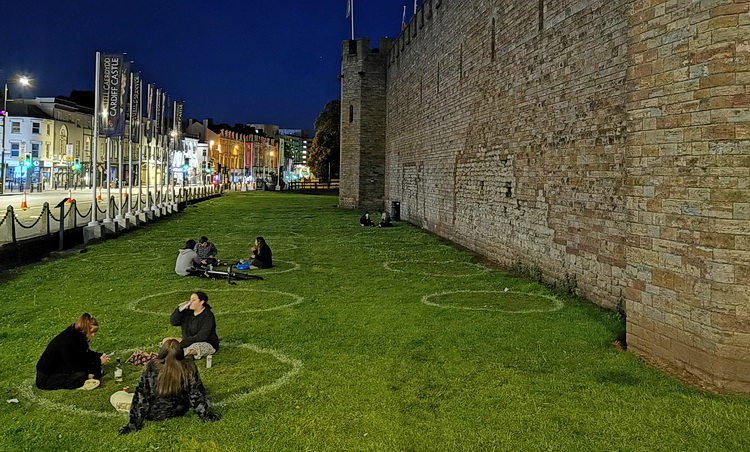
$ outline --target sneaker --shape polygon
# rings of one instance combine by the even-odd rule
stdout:
[[[100,385],[100,381],[96,379],[89,379],[84,382],[83,386],[78,389],[85,390],[92,390],[96,388]]]

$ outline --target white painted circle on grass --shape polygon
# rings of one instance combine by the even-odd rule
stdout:
[[[256,293],[260,294],[265,293],[279,294],[292,300],[288,303],[268,308],[253,308],[241,310],[223,311],[214,311],[214,315],[231,314],[237,314],[257,312],[266,312],[281,309],[303,303],[304,298],[298,295],[281,291],[258,289],[230,288],[232,289],[214,289],[210,291],[211,293],[220,292],[233,292]],[[176,307],[178,303],[174,303],[170,307],[169,312],[150,311],[145,309],[140,309],[138,305],[142,302],[149,299],[174,294],[179,294],[184,298],[192,292],[185,290],[175,290],[171,291],[148,295],[134,300],[128,304],[128,309],[135,312],[154,315],[169,315]]]
[[[219,407],[240,401],[248,397],[264,394],[277,389],[288,382],[302,370],[303,362],[289,357],[276,350],[263,348],[250,344],[242,343],[222,342],[220,347],[239,348],[244,348],[260,354],[267,354],[284,364],[290,365],[290,369],[274,381],[261,387],[233,394],[223,400],[213,401],[213,405]],[[75,414],[113,418],[127,418],[128,414],[110,411],[101,411],[82,408],[73,405],[52,401],[37,393],[42,391],[34,389],[34,378],[29,378],[21,383],[18,389],[22,397],[32,401],[47,409]],[[204,371],[203,381],[211,379],[206,377],[210,373]]]
[[[456,291],[449,291],[430,294],[422,297],[421,302],[429,306],[452,309],[475,310],[493,311],[516,314],[552,312],[562,309],[564,303],[555,296],[513,291],[485,290],[460,290]],[[444,303],[438,303],[430,299],[443,296],[458,294],[471,294],[469,293],[492,294],[497,294],[498,296],[521,295],[548,300],[550,307],[543,309],[505,309],[496,307],[478,306],[456,306]]]
[[[404,260],[396,260],[394,261],[388,261],[384,262],[383,267],[387,270],[394,272],[414,274],[424,276],[436,276],[450,278],[457,278],[475,276],[491,270],[479,264],[467,262],[462,262],[449,260],[441,261],[426,261]],[[435,264],[440,265],[447,271],[441,273],[425,271],[410,271],[394,268],[394,264],[405,263],[427,265],[431,265]],[[461,267],[467,268],[472,270],[479,269],[471,273],[467,273],[463,274],[455,273]]]

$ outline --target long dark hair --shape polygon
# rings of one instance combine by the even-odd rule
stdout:
[[[264,238],[260,236],[255,238],[258,245],[258,251],[260,252],[262,249],[267,247],[267,245]]]
[[[169,339],[163,343],[158,356],[156,364],[160,369],[156,378],[158,394],[166,396],[172,395],[178,393],[181,388],[185,387],[192,376],[192,372],[195,367],[194,363],[190,360],[185,360],[183,351],[181,349],[179,343],[176,339]]]

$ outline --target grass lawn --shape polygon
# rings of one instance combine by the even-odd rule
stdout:
[[[4,403],[0,412],[0,450],[109,451],[180,450],[213,451],[327,451],[738,451],[750,450],[750,399],[706,394],[680,383],[611,345],[624,326],[621,318],[594,305],[550,292],[547,288],[479,265],[475,258],[403,222],[389,229],[359,227],[359,212],[336,209],[337,197],[254,192],[229,194],[187,209],[184,213],[90,247],[87,253],[0,273],[0,348],[3,352],[0,386],[5,399],[18,398],[19,404]],[[135,348],[155,352],[162,337],[179,335],[179,329],[169,326],[168,314],[195,289],[207,292],[217,318],[222,347],[209,370],[201,360],[197,367],[222,420],[204,425],[195,414],[162,422],[147,422],[142,431],[121,437],[116,433],[128,418],[113,411],[108,396],[126,384],[134,389],[141,369],[126,365],[124,385],[112,381],[110,364],[100,388],[92,391],[39,391],[33,387],[35,364],[48,341],[86,311],[98,317],[101,327],[91,346],[101,352],[115,351],[124,361]],[[235,287],[223,282],[174,275],[175,255],[186,239],[206,235],[217,245],[221,259],[246,258],[254,236],[263,235],[273,250],[277,268],[258,272],[264,281],[239,281]]]

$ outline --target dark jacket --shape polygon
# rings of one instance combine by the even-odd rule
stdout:
[[[182,363],[188,368],[189,376],[187,381],[176,394],[168,396],[158,394],[158,384],[156,378],[163,365],[160,359],[149,362],[142,374],[135,391],[130,412],[129,423],[120,429],[121,434],[129,433],[140,430],[146,420],[157,421],[184,415],[193,407],[197,414],[204,422],[220,420],[218,416],[212,412],[211,405],[192,358],[189,358]]]
[[[215,350],[219,351],[219,339],[216,330],[216,324],[215,317],[210,308],[205,308],[201,314],[195,316],[193,311],[189,309],[185,309],[181,312],[178,307],[170,316],[170,323],[174,326],[181,326],[182,330],[182,339],[181,346],[183,349],[196,342],[206,342],[213,346]]]
[[[273,266],[272,252],[269,245],[265,244],[259,248],[261,249],[256,249],[255,253],[252,259],[259,261],[262,265],[258,267],[265,269],[274,267]]]
[[[36,365],[37,372],[46,375],[51,375],[61,373],[67,373],[84,372],[88,374],[101,375],[101,353],[90,350],[86,335],[72,325],[51,340]]]

